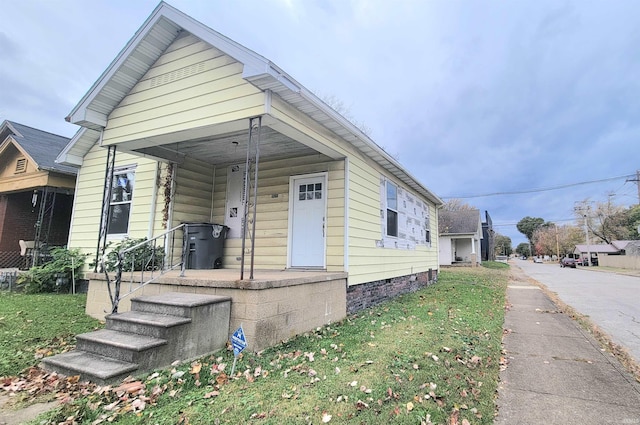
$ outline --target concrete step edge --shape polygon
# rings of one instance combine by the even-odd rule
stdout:
[[[104,381],[109,380],[122,375],[129,374],[134,371],[138,370],[138,365],[134,363],[126,362],[79,350],[72,351],[45,358],[41,361],[46,369],[51,370],[74,371],[84,377],[96,377]]]
[[[166,293],[153,295],[145,295],[134,298],[132,302],[163,305],[175,307],[182,307],[191,308],[211,304],[215,304],[228,301],[231,301],[231,297],[228,296],[216,295],[194,294],[175,292],[170,292]]]
[[[192,319],[182,316],[177,316],[160,314],[151,312],[137,311],[128,311],[128,312],[112,314],[106,316],[106,320],[109,321],[128,322],[136,324],[159,327],[168,328],[190,323]]]
[[[98,344],[139,352],[168,344],[167,340],[139,334],[107,329],[104,329],[75,336],[79,343],[84,342]]]

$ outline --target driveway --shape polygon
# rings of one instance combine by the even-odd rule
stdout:
[[[595,268],[579,267],[575,269],[567,268],[561,268],[558,263],[548,263],[538,264],[524,260],[510,260],[511,264],[520,267],[526,274],[544,285],[551,291],[557,293],[560,299],[580,313],[589,317],[591,321],[610,336],[613,342],[626,348],[635,361],[640,363],[640,277],[623,275],[610,272],[600,271]]]

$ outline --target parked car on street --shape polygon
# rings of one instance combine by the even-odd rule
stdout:
[[[535,257],[533,261],[534,263],[538,263],[542,264],[543,263],[543,259],[539,257]]]
[[[576,268],[576,260],[572,258],[566,257],[564,259],[563,257],[560,263],[560,266],[564,268],[565,267]]]

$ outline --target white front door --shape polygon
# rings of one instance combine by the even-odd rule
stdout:
[[[326,187],[327,177],[326,173],[312,175],[292,177],[290,183],[290,224],[289,251],[290,267],[313,268],[325,268],[326,224]]]

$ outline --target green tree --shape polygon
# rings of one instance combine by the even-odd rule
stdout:
[[[629,233],[630,239],[635,240],[640,239],[640,235],[638,231],[638,227],[640,226],[640,204],[632,206],[627,209],[627,225]]]
[[[522,219],[518,222],[516,226],[519,232],[526,236],[530,243],[533,245],[534,241],[533,236],[536,231],[545,224],[544,219],[540,218],[536,218],[527,216]]]
[[[506,236],[496,233],[494,237],[495,253],[497,255],[505,255],[509,256],[513,252],[511,247],[512,242],[510,238]]]
[[[617,240],[621,240],[636,239],[638,236],[637,227],[640,222],[640,207],[636,206],[628,208],[612,203],[611,198],[606,202],[601,202],[591,203],[585,200],[575,209],[578,222],[583,226],[586,220],[587,226],[589,230],[595,237],[594,244],[598,239],[607,244]]]
[[[522,242],[516,247],[515,252],[519,255],[523,256],[527,256],[529,255],[530,247],[529,243]]]

